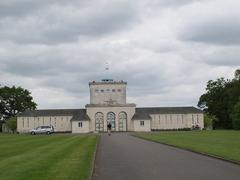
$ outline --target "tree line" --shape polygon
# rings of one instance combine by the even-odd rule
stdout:
[[[232,79],[219,78],[215,80],[209,80],[207,83],[206,91],[199,99],[198,106],[203,109],[207,116],[208,120],[211,119],[212,121],[212,125],[214,129],[240,129],[240,69],[237,69],[234,74],[234,78]]]

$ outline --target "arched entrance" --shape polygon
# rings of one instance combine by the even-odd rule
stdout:
[[[115,121],[116,117],[115,119],[115,114],[113,112],[109,112],[108,114],[107,112],[107,124],[109,124],[109,122],[112,126],[112,130],[114,131],[116,127],[115,123],[116,125]]]
[[[99,112],[95,114],[95,131],[104,131],[104,117],[103,113]]]
[[[127,114],[124,112],[120,112],[118,116],[118,127],[119,131],[127,131]]]

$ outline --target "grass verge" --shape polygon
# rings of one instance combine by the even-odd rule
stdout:
[[[147,133],[136,133],[133,135],[144,139],[175,146],[193,151],[217,157],[227,160],[235,162],[240,164],[240,131],[222,130],[216,130],[212,131],[201,131],[179,132],[169,132]]]
[[[83,180],[88,179],[91,171],[93,157],[96,147],[98,136],[94,135],[53,135],[49,136],[43,135],[36,136],[24,135],[18,135],[0,134],[0,179],[9,180],[21,180],[32,179],[36,180],[49,179],[58,179],[76,180],[74,179]]]

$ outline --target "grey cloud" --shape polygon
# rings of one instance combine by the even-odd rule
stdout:
[[[16,17],[23,16],[30,13],[34,12],[36,9],[41,7],[42,5],[41,1],[22,0],[21,1],[15,0],[14,0],[1,0],[0,5],[0,18],[9,16],[13,17],[16,16]]]
[[[229,75],[239,65],[238,59],[240,51],[238,47],[209,45],[209,43],[196,43],[192,40],[187,40],[181,36],[182,42],[175,38],[175,28],[178,21],[182,18],[181,9],[185,8],[190,12],[191,6],[183,6],[194,4],[195,1],[133,1],[112,1],[106,5],[98,3],[101,1],[86,1],[82,4],[75,1],[56,1],[48,3],[43,1],[44,5],[38,6],[32,3],[32,11],[22,12],[0,12],[0,82],[9,85],[19,85],[32,91],[40,108],[80,108],[89,102],[89,95],[88,82],[94,80],[100,80],[105,77],[104,67],[105,61],[110,61],[110,72],[108,76],[116,80],[124,80],[128,82],[128,100],[135,103],[139,106],[161,106],[196,105],[199,96],[203,93],[207,80]],[[201,22],[196,18],[188,22],[183,22],[183,34],[197,31],[195,27],[208,27],[208,21]],[[152,6],[146,7],[155,13],[144,14],[146,10],[144,5],[153,2]],[[212,16],[209,21],[216,22],[217,16]],[[158,12],[160,6],[163,13]]]
[[[238,46],[231,46],[225,45],[227,46],[211,45],[204,44],[202,43],[189,42],[186,44],[184,44],[180,46],[182,48],[178,51],[184,59],[190,63],[200,63],[213,66],[211,68],[219,66],[231,67],[235,67],[240,66],[240,47]]]
[[[79,8],[86,5],[88,3],[92,1],[90,0],[80,0],[82,1],[70,0],[67,1],[63,0],[43,0],[39,1],[27,0],[20,0],[22,1],[16,0],[1,0],[0,3],[0,18],[9,17],[13,17],[20,18],[33,14],[39,14],[37,13],[43,9],[41,8],[45,8],[47,7],[56,5],[56,4],[64,6],[74,4],[79,6]]]
[[[176,7],[185,5],[190,3],[204,1],[202,0],[150,0],[148,4],[152,6],[156,6],[169,7]]]
[[[235,18],[239,19],[239,20],[233,19],[220,20],[216,20],[204,22],[197,24],[191,24],[185,27],[183,32],[181,32],[180,37],[181,40],[197,42],[208,43],[220,45],[229,45],[240,44],[240,35],[239,37],[240,30],[240,19],[237,17]]]
[[[213,0],[211,1],[207,1],[201,4],[194,4],[185,8],[181,9],[180,13],[184,14],[181,18],[181,25],[180,22],[178,28],[179,30],[178,37],[180,40],[194,42],[209,44],[216,45],[240,45],[240,35],[239,37],[240,29],[240,23],[239,2],[235,0],[221,0],[217,1]]]
[[[41,54],[43,55],[35,56],[28,56],[16,57],[5,59],[5,61],[2,60],[2,66],[0,69],[9,73],[19,75],[17,76],[30,77],[28,76],[34,77],[55,76],[62,74],[63,75],[67,73],[82,72],[94,65],[96,65],[97,66],[100,62],[97,61],[97,57],[94,59],[87,59],[87,54],[80,56],[77,57],[77,59],[71,59],[67,61],[65,60],[67,59],[63,54],[63,57],[53,54],[45,55]]]
[[[79,38],[85,38],[85,40],[89,40],[89,38],[97,38],[130,28],[132,23],[137,22],[138,17],[137,8],[133,3],[125,1],[118,2],[114,1],[110,3],[98,3],[98,1],[91,2],[84,6],[78,5],[74,6],[74,4],[64,6],[58,4],[43,8],[36,14],[33,13],[32,16],[27,16],[22,18],[8,17],[0,19],[0,36],[1,40],[10,41],[18,43],[29,43],[52,44],[71,42],[78,41]]]
[[[231,66],[233,67],[240,66],[240,48],[234,47],[227,48],[227,47],[225,48],[220,49],[222,50],[216,50],[213,52],[209,54],[205,55],[204,59],[202,60],[209,64],[211,65],[218,66]]]

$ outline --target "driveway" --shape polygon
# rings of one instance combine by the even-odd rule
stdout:
[[[102,134],[96,158],[93,180],[98,180],[170,180],[235,180],[240,179],[240,165],[234,164],[213,158],[194,153],[180,149],[156,143],[144,140],[134,137],[127,133],[115,133],[110,136],[106,134]]]

